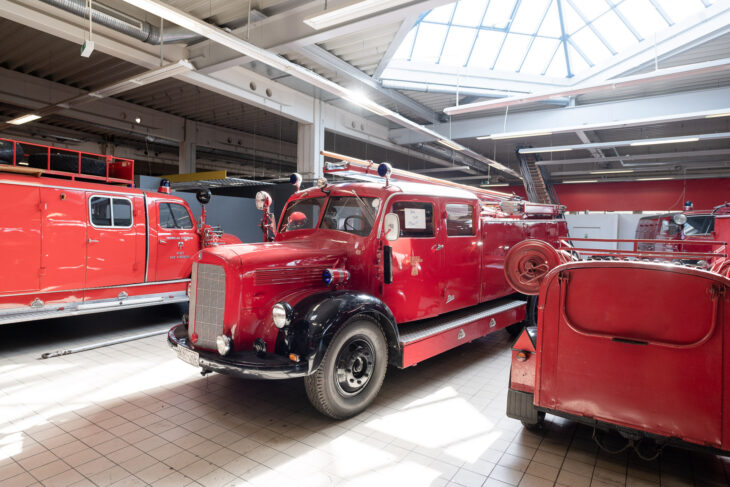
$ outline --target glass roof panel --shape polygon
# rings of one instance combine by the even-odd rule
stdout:
[[[520,72],[527,74],[537,75],[541,75],[545,72],[548,62],[561,42],[557,39],[552,39],[537,37],[534,41],[522,66]]]
[[[481,0],[461,0],[457,5],[453,20],[453,25],[464,26],[469,26],[476,27],[480,25],[485,11],[485,3]]]
[[[516,0],[502,0],[498,1],[489,1],[488,4],[487,12],[482,23],[483,26],[501,29],[505,29],[511,19]]]
[[[491,68],[505,36],[504,32],[481,30],[478,36],[468,65],[471,67],[482,68]]]
[[[448,28],[447,26],[443,25],[423,23],[420,27],[416,37],[413,51],[410,60],[428,63],[437,63],[438,61]]]
[[[548,5],[553,0],[522,0],[510,30],[513,32],[527,34],[534,34],[538,28]]]
[[[508,34],[498,58],[494,69],[507,72],[513,72],[518,70],[526,53],[527,48],[530,42],[531,36],[519,34]]]
[[[477,31],[473,29],[452,26],[449,32],[439,64],[453,66],[464,66],[466,62]]]
[[[580,75],[599,63],[609,62],[613,56],[641,42],[651,42],[656,34],[702,11],[717,0],[461,0],[455,3],[441,6],[426,13],[405,38],[392,59],[422,64],[439,64],[469,68],[490,69],[496,71],[553,77],[569,77]],[[561,12],[565,34],[561,26]],[[568,59],[564,58],[567,47]]]

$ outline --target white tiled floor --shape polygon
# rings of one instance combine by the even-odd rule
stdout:
[[[26,340],[8,340],[0,331],[0,435],[0,486],[93,486],[186,486],[294,485],[433,486],[642,486],[728,485],[729,462],[719,457],[667,448],[660,460],[645,462],[630,454],[609,455],[598,451],[591,439],[591,430],[568,421],[549,417],[545,431],[534,434],[504,415],[509,359],[509,340],[502,331],[406,370],[389,369],[383,388],[375,404],[360,416],[340,423],[318,415],[308,404],[301,381],[256,382],[215,375],[202,378],[195,369],[177,360],[161,336],[48,360],[38,360],[39,353],[85,341],[106,340],[108,334],[131,334],[161,327],[150,321],[141,327],[101,332],[92,338],[68,338],[56,329],[54,338],[35,343],[33,338],[48,333],[49,325],[26,325]]]

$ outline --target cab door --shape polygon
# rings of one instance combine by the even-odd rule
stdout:
[[[400,232],[398,240],[384,242],[392,248],[392,283],[383,285],[383,299],[394,313],[396,321],[400,323],[437,316],[441,311],[442,289],[440,285],[440,274],[443,264],[443,245],[439,240],[438,234],[440,227],[438,201],[433,198],[416,196],[394,197],[386,211],[398,215],[400,222]]]
[[[481,241],[478,237],[478,206],[477,202],[466,200],[441,200],[441,216],[445,224],[442,226],[441,237],[444,247],[442,251],[445,264],[441,273],[442,298],[441,311],[443,313],[475,305],[479,302],[479,287],[481,248]]]
[[[140,255],[140,243],[143,247],[143,239],[138,238],[138,232],[135,224],[134,197],[128,196],[114,196],[102,194],[95,194],[88,192],[87,197],[89,220],[86,230],[87,244],[85,288],[91,288],[134,283],[143,281],[144,257]]]
[[[158,220],[157,241],[156,280],[160,281],[186,278],[190,276],[192,267],[192,259],[200,249],[199,237],[189,210],[185,205],[175,202],[159,201],[157,205]]]

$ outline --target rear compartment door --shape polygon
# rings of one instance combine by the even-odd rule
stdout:
[[[156,281],[179,279],[190,277],[193,258],[200,248],[199,239],[192,216],[186,206],[176,202],[161,201],[156,205],[158,218],[157,239]]]
[[[0,188],[0,231],[2,235],[0,239],[0,292],[6,293],[38,290],[40,285],[41,223],[40,188],[16,185],[2,184]]]
[[[138,283],[144,281],[144,221],[143,212],[138,211],[142,206],[142,197],[97,194],[87,192],[88,223],[87,228],[86,288]]]
[[[86,195],[84,191],[64,189],[41,188],[42,220],[41,288],[46,291],[83,289],[85,284],[86,264]]]

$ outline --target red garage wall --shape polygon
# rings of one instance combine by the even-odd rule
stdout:
[[[679,210],[683,209],[683,203],[687,200],[693,201],[695,209],[708,209],[722,203],[730,201],[730,178],[719,178],[715,179],[705,179],[600,183],[572,184],[556,184],[555,188],[561,204],[565,205],[569,211],[640,211],[645,210],[650,211]],[[506,192],[513,192],[524,197],[524,187],[505,187]]]

